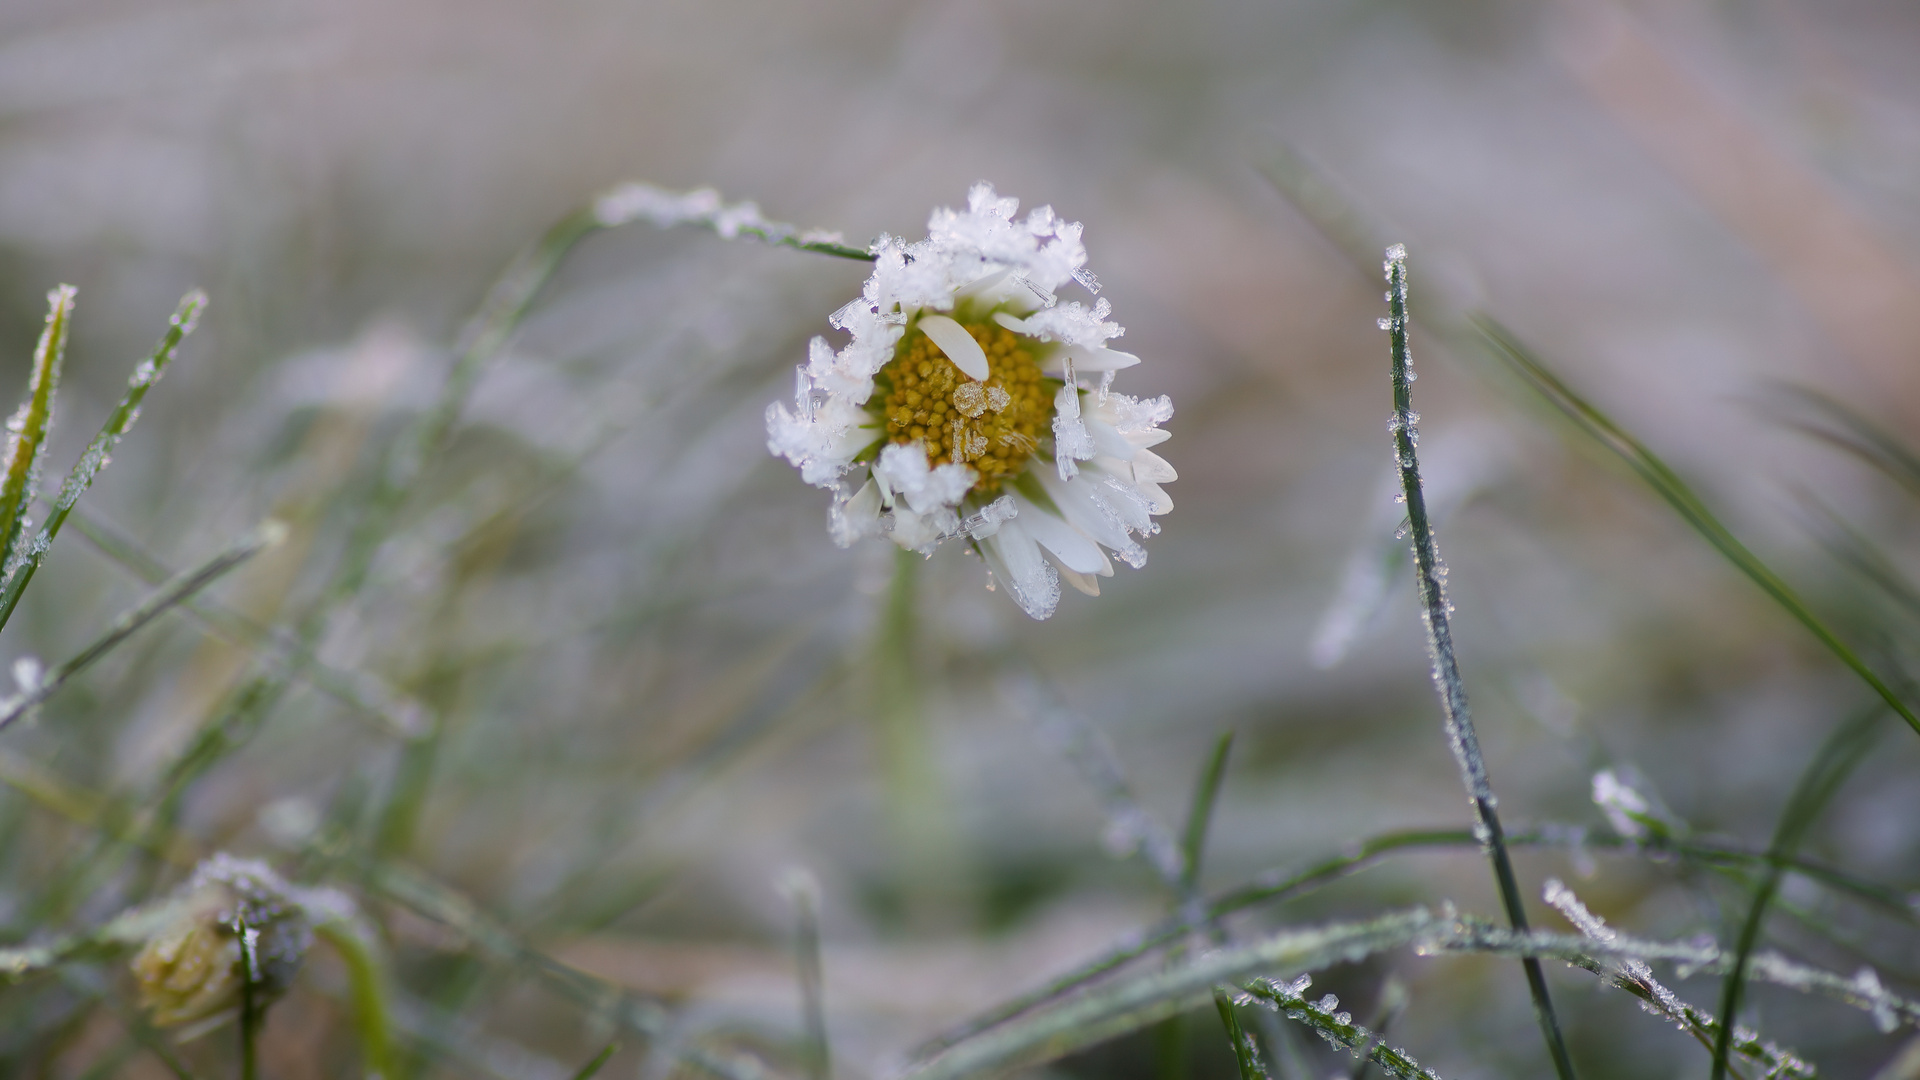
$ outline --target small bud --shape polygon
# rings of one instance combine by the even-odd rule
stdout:
[[[286,992],[314,937],[310,921],[294,890],[261,861],[237,859],[221,852],[203,862],[170,901],[173,917],[147,941],[130,963],[142,1003],[156,1026],[173,1026],[217,1016],[240,1007],[249,981],[256,1008]]]

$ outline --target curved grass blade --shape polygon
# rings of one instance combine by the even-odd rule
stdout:
[[[206,293],[196,289],[185,296],[171,319],[169,328],[150,357],[137,366],[130,378],[125,395],[67,477],[43,525],[16,560],[9,559],[4,585],[0,587],[0,628],[4,628],[68,515],[100,470],[108,464],[111,452],[137,420],[142,400],[173,359],[181,341],[191,332],[207,302]]]
[[[1920,497],[1920,456],[1898,438],[1843,402],[1809,388],[1789,385],[1779,388],[1788,399],[1811,407],[1818,416],[1810,420],[1777,409],[1775,418],[1787,426],[1853,455],[1882,473],[1916,497]]]
[[[62,285],[48,294],[49,308],[45,328],[36,346],[27,394],[7,424],[8,442],[4,460],[0,460],[0,532],[5,533],[0,545],[0,559],[10,571],[19,556],[21,543],[30,525],[29,514],[44,458],[46,438],[51,428],[54,399],[68,336],[76,291],[71,285]]]
[[[1713,1046],[1712,1080],[1721,1080],[1726,1074],[1733,1030],[1748,968],[1768,908],[1784,876],[1789,858],[1796,852],[1808,829],[1872,746],[1881,712],[1877,705],[1850,718],[1827,738],[1800,778],[1781,813],[1768,853],[1768,867],[1755,893],[1736,946],[1732,968],[1726,978],[1720,1002],[1721,1025]]]
[[[1182,839],[1181,849],[1183,868],[1181,883],[1183,892],[1191,896],[1198,888],[1206,841],[1234,740],[1234,732],[1228,731],[1221,736],[1197,779]]]
[[[1920,716],[1775,573],[1728,530],[1685,482],[1652,451],[1565,384],[1507,328],[1487,314],[1476,314],[1469,319],[1490,352],[1522,377],[1529,386],[1568,417],[1579,428],[1622,459],[1698,533],[1868,685],[1908,725],[1920,734]]]
[[[724,239],[747,237],[773,245],[846,259],[871,262],[875,257],[869,250],[844,245],[838,233],[815,229],[802,230],[790,224],[766,220],[752,201],[726,206],[717,191],[709,187],[679,194],[646,183],[630,182],[607,191],[595,204],[594,213],[602,226],[613,227],[644,218],[662,229],[684,224],[708,227]]]
[[[149,623],[263,551],[283,541],[287,530],[281,522],[269,520],[201,565],[180,574],[135,607],[123,613],[92,643],[36,680],[37,684],[0,703],[0,730],[56,693],[64,684]]]
[[[574,1074],[573,1080],[591,1080],[620,1047],[619,1041],[610,1042],[606,1047]]]

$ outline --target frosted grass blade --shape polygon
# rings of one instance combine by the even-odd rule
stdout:
[[[1264,873],[1251,882],[1215,896],[1205,907],[1205,918],[1210,920],[1300,896],[1365,870],[1393,856],[1440,848],[1478,849],[1480,842],[1468,829],[1395,831],[1352,843],[1338,853],[1310,862],[1297,869]],[[1186,938],[1199,927],[1182,913],[1131,936],[1104,955],[946,1031],[916,1047],[914,1054],[924,1058],[1053,1002],[1165,946]],[[1904,892],[1864,880],[1799,856],[1787,860],[1793,871],[1910,924],[1920,923]],[[1510,847],[1579,847],[1631,851],[1635,845],[1618,837],[1586,835],[1583,829],[1565,825],[1545,825],[1506,836]],[[1753,868],[1766,864],[1765,852],[1697,841],[1674,841],[1661,850],[1704,865]]]
[[[1521,376],[1532,389],[1567,416],[1577,427],[1618,456],[1658,493],[1687,523],[1862,680],[1918,734],[1920,716],[1805,603],[1793,589],[1725,527],[1685,481],[1646,446],[1570,388],[1508,329],[1490,316],[1481,313],[1470,318],[1488,350]]]
[[[1213,991],[1213,1001],[1226,1031],[1233,1051],[1240,1080],[1271,1080],[1260,1059],[1258,1048],[1251,1036],[1244,1030],[1235,1012],[1234,1004],[1226,989],[1216,986]]]
[[[1444,587],[1447,570],[1441,564],[1431,528],[1417,456],[1418,416],[1411,408],[1411,383],[1415,380],[1410,357],[1406,248],[1396,244],[1386,250],[1389,316],[1381,325],[1389,331],[1393,413],[1391,428],[1408,518],[1424,626],[1427,634],[1432,678],[1440,700],[1448,741],[1456,759],[1473,810],[1476,834],[1483,840],[1509,922],[1516,932],[1527,931],[1526,915],[1496,809],[1496,801],[1479,747],[1452,641],[1450,623],[1451,606]],[[1559,1080],[1573,1080],[1575,1073],[1539,962],[1530,956],[1522,962],[1538,1022]]]
[[[30,544],[21,552],[17,562],[10,560],[9,570],[0,591],[0,629],[5,626],[69,513],[100,471],[108,464],[112,450],[136,422],[143,399],[171,362],[182,340],[191,333],[207,301],[205,293],[196,289],[185,296],[170,321],[170,327],[150,357],[141,363],[131,375],[124,397],[68,475],[46,519]]]
[[[48,699],[70,680],[149,623],[286,537],[286,526],[271,519],[199,566],[182,573],[135,607],[118,616],[102,635],[69,659],[56,666],[18,694],[0,703],[0,730],[6,727],[19,717]]]
[[[953,1045],[934,1057],[913,1061],[900,1080],[948,1080],[1039,1065],[1093,1045],[1141,1029],[1210,1001],[1214,985],[1237,982],[1263,972],[1300,972],[1356,960],[1419,940],[1442,926],[1432,914],[1421,908],[1366,921],[1284,931],[1254,943],[1196,956],[1168,969],[1134,976]]]
[[[76,289],[63,284],[48,294],[49,306],[46,325],[36,346],[27,394],[7,424],[8,437],[5,458],[0,463],[0,530],[5,534],[0,546],[0,559],[10,574],[20,554],[21,543],[30,525],[30,512],[43,461],[46,439],[51,427],[54,400],[68,336]]]

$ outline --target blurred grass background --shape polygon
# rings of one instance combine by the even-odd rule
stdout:
[[[0,10],[0,342],[0,381],[23,385],[46,288],[72,281],[80,297],[52,463],[71,461],[184,290],[212,295],[204,324],[83,507],[175,569],[200,561],[269,514],[295,531],[217,592],[257,621],[295,626],[315,605],[394,434],[437,395],[461,323],[513,252],[610,183],[710,184],[799,225],[912,236],[977,178],[1078,221],[1139,366],[1118,388],[1174,397],[1175,503],[1147,567],[1032,624],[956,549],[923,567],[917,661],[949,841],[933,858],[900,849],[878,768],[871,645],[893,561],[882,544],[841,552],[825,537],[823,497],[766,454],[760,414],[866,272],[859,264],[638,226],[586,240],[492,369],[319,656],[417,698],[438,734],[412,745],[308,688],[232,738],[171,811],[196,853],[228,848],[323,872],[306,842],[336,826],[358,851],[430,874],[566,962],[674,1004],[678,1032],[788,1062],[801,1023],[780,874],[803,865],[821,882],[827,1012],[839,1069],[874,1076],[918,1039],[1087,956],[1168,906],[1150,870],[1105,851],[1100,802],[999,686],[1032,669],[1111,744],[1144,804],[1177,827],[1194,773],[1221,732],[1238,733],[1204,875],[1217,888],[1391,827],[1462,825],[1467,814],[1434,709],[1410,581],[1402,577],[1337,665],[1316,667],[1310,646],[1351,559],[1393,530],[1379,277],[1268,179],[1276,161],[1304,162],[1372,231],[1413,251],[1415,323],[1485,307],[1690,478],[1734,527],[1856,641],[1903,661],[1914,623],[1826,550],[1836,514],[1901,568],[1915,565],[1913,493],[1782,420],[1781,382],[1817,388],[1907,440],[1920,413],[1920,16],[1899,3],[1660,2],[928,3],[21,3]],[[1634,765],[1693,828],[1763,846],[1794,778],[1827,732],[1869,698],[1840,667],[1640,486],[1450,338],[1417,339],[1429,480],[1458,492],[1442,528],[1465,670],[1507,822],[1600,822],[1587,797],[1595,768]],[[0,752],[83,788],[149,807],[255,660],[172,616],[0,738]],[[567,1076],[611,1037],[606,1018],[399,906],[372,899],[408,1002],[450,1037],[412,1044],[425,1075]],[[1390,973],[1413,992],[1391,1035],[1445,1077],[1541,1076],[1545,1061],[1512,963],[1395,956],[1323,978],[1362,1016]],[[97,867],[103,841],[16,790],[0,793],[0,915],[10,938],[100,921],[180,876],[138,857]],[[0,991],[0,1062],[13,1075],[100,1076],[128,1037],[117,968],[84,980],[36,979]],[[1811,853],[1904,889],[1920,864],[1920,745],[1891,729],[1812,834]],[[1609,921],[1655,936],[1722,933],[1739,897],[1691,867],[1520,853],[1524,881],[1562,875]],[[0,657],[65,658],[146,587],[70,534],[27,596]],[[1554,978],[1582,1075],[1636,1077],[1705,1069],[1699,1049],[1584,975]],[[1443,898],[1494,911],[1483,861],[1466,850],[1410,857],[1257,919],[1300,922]],[[357,1066],[333,968],[322,955],[271,1017],[263,1048],[271,1077],[348,1076]],[[1756,989],[1761,1030],[1841,1076],[1871,1076],[1902,1044],[1835,1006]],[[1169,1076],[1144,1037],[1063,1063],[1066,1076]],[[1836,913],[1891,985],[1920,966],[1912,937]],[[1181,1074],[1226,1076],[1232,1065],[1212,1016],[1194,1016]],[[603,1075],[665,1075],[671,1058],[631,1039]],[[1861,959],[1784,921],[1779,940],[1850,971]],[[210,1036],[182,1052],[222,1076],[230,1040]],[[130,1055],[119,1075],[165,1075],[151,1056]]]

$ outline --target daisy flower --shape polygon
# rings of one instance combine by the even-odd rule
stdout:
[[[823,337],[810,341],[808,362],[798,368],[794,406],[776,403],[767,410],[769,450],[799,468],[806,482],[834,491],[828,532],[841,547],[867,536],[885,536],[903,548],[929,555],[944,540],[961,539],[972,546],[1029,617],[1045,620],[1058,604],[1060,578],[1087,594],[1098,595],[1098,578],[1113,575],[1112,555],[1138,569],[1147,556],[1137,539],[1158,531],[1152,519],[1173,506],[1160,485],[1176,478],[1172,466],[1149,449],[1169,437],[1159,426],[1173,413],[1167,397],[1141,400],[1111,391],[1114,373],[1139,363],[1138,356],[1107,347],[1124,329],[1110,320],[1109,302],[1061,301],[1055,292],[1073,283],[1093,297],[1100,285],[1085,265],[1081,223],[1060,220],[1045,206],[1016,221],[1017,202],[981,182],[970,191],[966,210],[934,210],[926,239],[911,243],[883,235],[872,248],[876,266],[861,295],[828,320],[852,339],[837,353]]]

